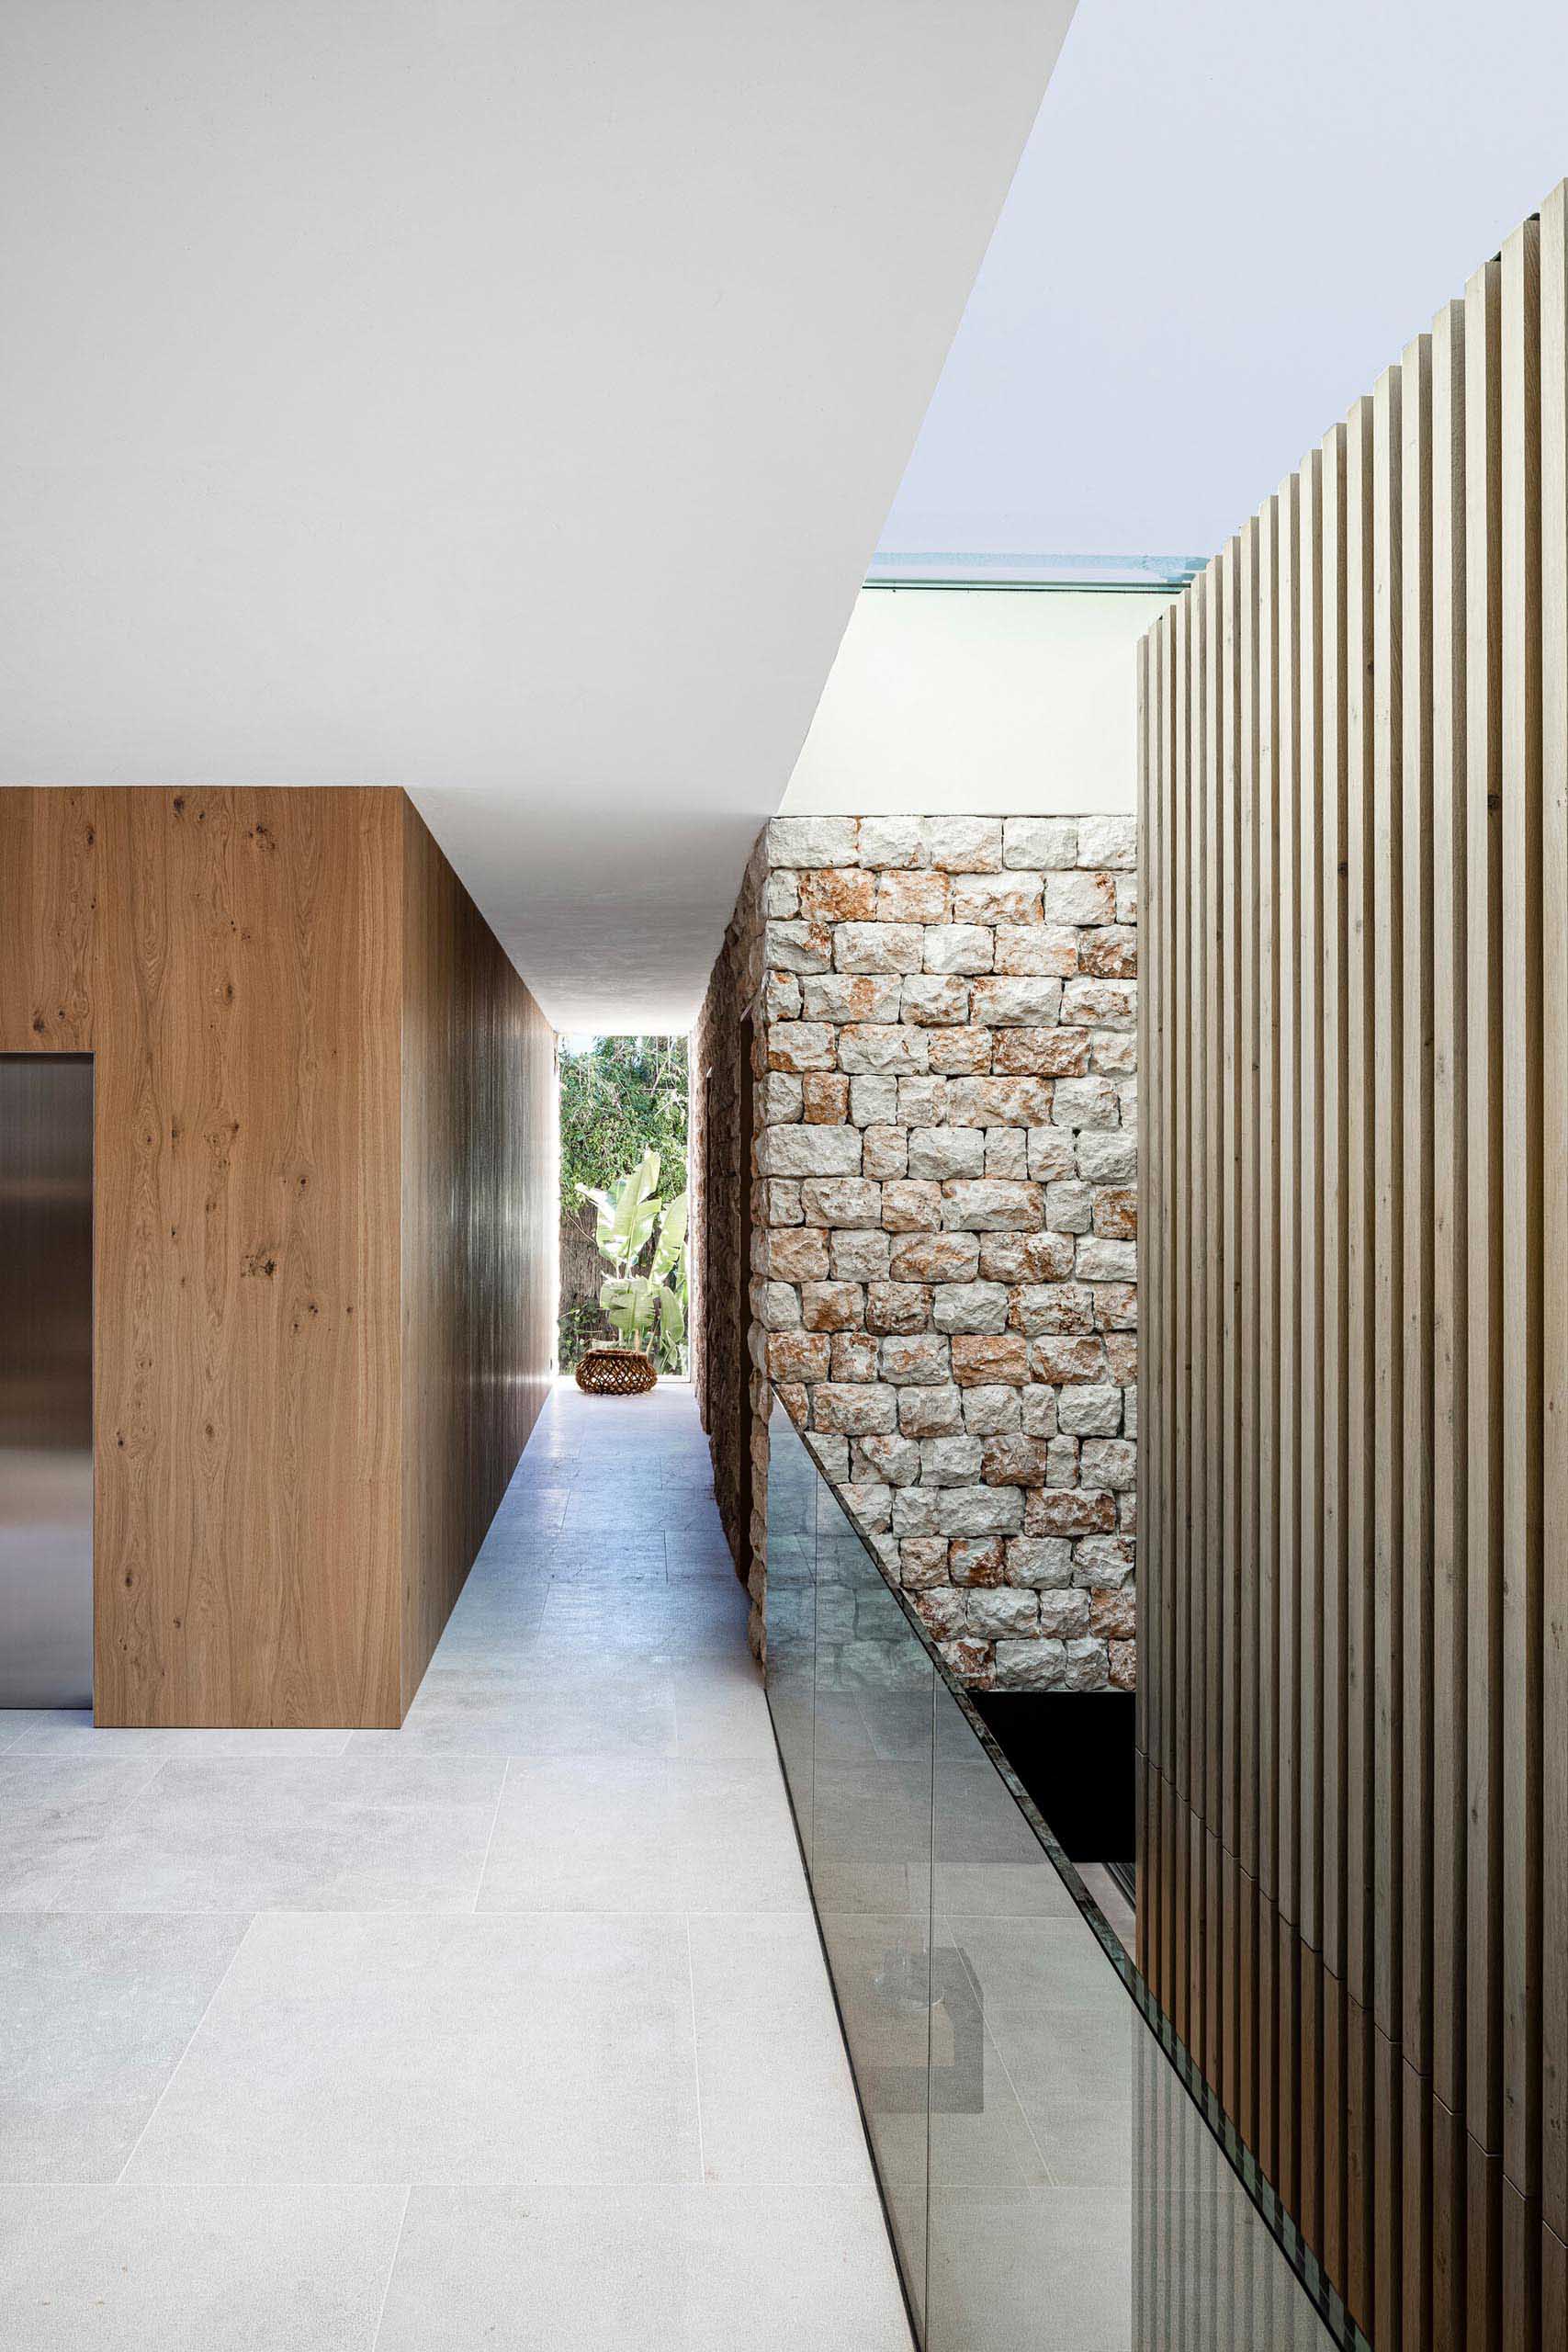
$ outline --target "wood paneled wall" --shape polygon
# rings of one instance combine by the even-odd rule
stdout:
[[[546,1020],[413,808],[404,804],[404,983],[402,1007],[403,1588],[402,1702],[411,1701],[547,1394],[556,1323],[550,1239],[558,1215],[554,1175],[555,1037]]]
[[[1288,480],[1148,634],[1141,650],[1144,1358],[1140,1462],[1140,1962],[1156,1996],[1360,2326],[1379,2348],[1568,2342],[1568,201],[1561,187]]]
[[[96,1067],[95,1327],[95,1700],[99,1722],[115,1724],[396,1724],[478,1541],[475,1520],[513,1436],[519,1448],[548,1361],[547,1252],[535,1182],[513,1184],[518,1152],[497,1142],[496,1122],[536,1114],[550,1057],[548,1032],[400,792],[348,790],[15,790],[0,791],[0,1050],[93,1052]],[[434,1322],[426,1301],[483,1289],[483,1301]],[[479,1435],[451,1469],[465,1411]],[[456,1110],[479,1131],[467,1148],[446,1127]],[[462,1087],[443,1087],[442,1065],[467,1057]],[[468,1248],[457,1251],[446,1226],[468,1219]],[[532,1272],[511,1288],[521,1240]],[[497,1407],[492,1388],[510,1378],[518,1393]]]

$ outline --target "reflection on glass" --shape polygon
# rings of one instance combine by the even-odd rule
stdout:
[[[980,1733],[976,1720],[782,1407],[772,1412],[769,1492],[769,1693],[850,2052],[908,2297],[924,2352],[1026,2352],[1056,2342],[1084,2352],[1210,2352],[1252,2345],[1325,2352],[1332,2339],[1139,2011],[1117,1961],[1120,1950]]]

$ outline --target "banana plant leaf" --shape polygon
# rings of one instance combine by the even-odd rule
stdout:
[[[685,1241],[688,1214],[688,1194],[683,1191],[665,1208],[651,1264],[651,1278],[656,1283],[663,1283],[675,1268]]]

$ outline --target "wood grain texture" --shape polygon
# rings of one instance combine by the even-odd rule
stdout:
[[[1377,383],[1152,631],[1144,660],[1145,858],[1141,962],[1154,980],[1144,1040],[1149,1319],[1142,1378],[1155,1414],[1139,1507],[1155,1537],[1158,1616],[1141,1651],[1145,1720],[1143,1890],[1162,1928],[1142,1939],[1150,1982],[1359,2324],[1380,2346],[1555,2346],[1568,2320],[1568,190],[1559,189]]]
[[[17,790],[0,792],[0,865],[8,918],[0,927],[0,1045],[8,1050],[90,1050],[96,1062],[95,1342],[95,1698],[98,1721],[120,1725],[395,1725],[406,1702],[403,1555],[404,1421],[403,1268],[404,797],[394,790]]]
[[[402,803],[402,1706],[410,1703],[547,1394],[555,1312],[546,1238],[555,1215],[552,1160],[555,1074],[554,1033],[412,806]]]

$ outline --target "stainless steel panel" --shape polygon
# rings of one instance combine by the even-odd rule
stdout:
[[[0,1057],[0,1708],[81,1706],[90,1703],[92,1674],[92,1281],[93,1069],[91,1057],[40,1054]]]

